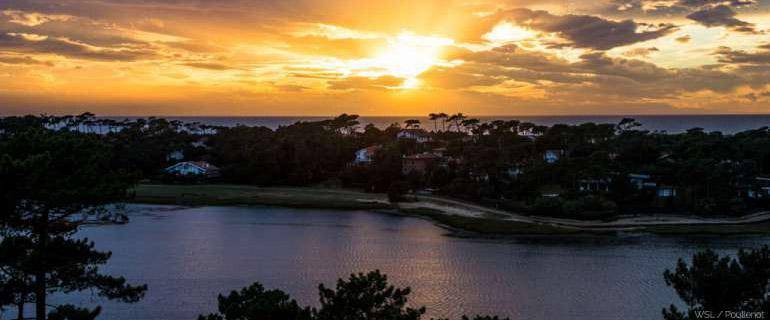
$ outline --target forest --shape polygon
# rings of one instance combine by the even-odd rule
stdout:
[[[110,166],[136,176],[139,181],[170,183],[221,183],[266,186],[322,186],[352,188],[377,193],[388,193],[394,201],[408,200],[411,193],[431,193],[527,214],[568,217],[579,219],[607,218],[621,214],[678,213],[704,215],[740,215],[767,209],[770,202],[770,139],[770,130],[766,127],[728,135],[696,128],[680,133],[652,132],[641,129],[641,124],[630,118],[615,124],[584,123],[577,125],[558,124],[549,127],[513,120],[481,121],[462,115],[430,114],[431,123],[410,120],[383,128],[359,123],[358,116],[345,114],[326,120],[295,123],[275,128],[243,126],[221,127],[156,118],[117,121],[87,114],[61,117],[45,116],[9,117],[0,120],[0,131],[5,135],[29,126],[51,130],[80,132],[92,136],[108,145],[111,150]],[[181,161],[203,161],[219,168],[217,177],[171,174],[163,169]],[[369,149],[364,162],[357,158],[357,152]]]

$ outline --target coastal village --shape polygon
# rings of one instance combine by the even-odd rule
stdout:
[[[349,127],[334,128],[332,133],[352,142],[348,152],[339,156],[345,160],[323,180],[336,182],[340,186],[393,195],[392,200],[400,198],[397,194],[427,194],[440,195],[516,212],[589,219],[632,213],[655,213],[738,214],[760,210],[770,201],[770,179],[765,173],[769,167],[767,154],[751,155],[762,151],[756,149],[733,152],[725,150],[708,151],[716,145],[692,145],[691,141],[676,145],[676,139],[702,139],[713,144],[715,139],[734,139],[748,135],[763,135],[762,144],[768,139],[766,128],[733,136],[725,136],[696,129],[680,134],[642,131],[632,118],[617,124],[586,124],[574,126],[560,125],[549,127],[515,121],[493,121],[482,123],[459,114],[441,119],[431,115],[435,123],[422,125],[419,120],[407,120],[403,125],[395,124],[383,130],[369,126],[362,130],[357,123]],[[170,164],[163,172],[191,183],[226,181],[228,163],[211,163],[206,161],[216,144],[217,134],[201,136],[192,142],[200,157],[185,157],[184,147],[170,152],[165,156]],[[715,169],[690,181],[676,175],[681,166],[697,165],[693,161],[704,162]],[[314,123],[297,123],[308,127]],[[366,144],[367,139],[377,143]],[[320,127],[330,124],[321,122]]]

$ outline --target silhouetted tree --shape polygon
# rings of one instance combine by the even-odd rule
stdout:
[[[409,119],[404,121],[406,130],[407,129],[418,128],[420,127],[420,120],[416,119]]]
[[[717,319],[725,319],[734,318],[720,312],[727,311],[738,312],[742,311],[770,313],[770,299],[768,295],[768,282],[770,278],[770,250],[767,245],[757,250],[739,250],[737,259],[726,256],[722,257],[710,250],[703,251],[695,254],[690,265],[683,260],[679,258],[676,269],[673,271],[665,270],[664,277],[667,285],[673,287],[689,309],[685,311],[680,311],[673,305],[662,311],[665,320],[698,319],[708,318]]]
[[[279,290],[265,290],[263,286],[259,283],[255,283],[250,286],[237,291],[233,291],[227,296],[219,295],[217,300],[219,313],[199,316],[198,320],[312,320],[310,308],[300,308],[296,301],[292,299],[285,293]]]
[[[377,270],[368,273],[351,274],[347,280],[339,279],[334,289],[319,285],[320,306],[318,309],[302,308],[286,294],[279,290],[265,290],[261,284],[255,283],[238,291],[233,291],[227,296],[218,295],[218,314],[199,315],[198,320],[420,320],[425,311],[425,307],[415,308],[408,307],[408,297],[411,292],[410,288],[398,288],[389,284],[387,276]],[[472,318],[463,315],[462,320],[509,320],[493,316],[476,316]]]
[[[126,199],[128,189],[133,185],[134,177],[112,167],[112,149],[99,135],[65,129],[53,131],[41,123],[29,123],[25,126],[7,126],[19,119],[0,119],[0,175],[11,176],[15,179],[4,197],[0,221],[2,228],[2,242],[0,248],[4,253],[0,259],[0,280],[9,282],[19,291],[11,292],[13,303],[34,302],[36,319],[45,320],[48,312],[47,294],[58,292],[66,293],[90,289],[107,298],[135,302],[142,298],[146,287],[128,285],[123,278],[104,275],[99,272],[99,266],[105,264],[110,256],[110,252],[98,252],[87,239],[77,240],[72,237],[80,224],[95,215],[102,215],[112,210],[107,205]],[[62,315],[70,309],[66,308],[51,313]]]

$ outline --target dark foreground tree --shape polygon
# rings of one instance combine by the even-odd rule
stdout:
[[[319,291],[321,307],[315,314],[316,320],[362,320],[377,319],[400,320],[418,320],[425,311],[424,307],[416,309],[407,307],[408,296],[411,292],[411,288],[397,288],[388,284],[387,277],[378,271],[374,271],[367,274],[360,273],[351,275],[348,280],[339,279],[336,285],[336,290],[327,288],[323,284],[319,284]]]
[[[754,250],[739,250],[737,259],[727,256],[721,257],[713,251],[708,250],[694,254],[691,266],[680,258],[674,272],[666,270],[664,274],[666,284],[674,288],[681,299],[689,308],[685,311],[680,311],[673,305],[663,311],[663,315],[666,320],[702,319],[706,318],[715,319],[728,319],[735,318],[735,312],[763,312],[766,316],[770,310],[770,299],[768,295],[768,282],[770,278],[770,250],[767,245],[760,249]]]
[[[326,288],[323,284],[319,285],[320,309],[302,308],[285,293],[279,290],[265,290],[261,284],[256,283],[239,291],[232,291],[227,297],[219,295],[219,314],[200,315],[197,320],[387,320],[420,320],[425,311],[425,307],[415,308],[408,307],[408,296],[411,292],[410,288],[398,288],[388,284],[387,276],[377,271],[366,273],[352,274],[347,280],[339,279],[335,289]],[[462,320],[509,320],[493,316],[476,316],[472,318],[463,315]]]
[[[233,291],[227,296],[218,295],[218,307],[219,313],[206,316],[199,316],[199,320],[251,320],[255,319],[264,320],[312,320],[310,308],[300,308],[296,301],[290,298],[289,295],[279,290],[265,290],[263,286],[259,283],[255,283],[250,286],[237,291]]]
[[[79,225],[96,217],[111,214],[109,205],[124,200],[133,182],[133,177],[110,166],[113,155],[110,146],[104,143],[99,135],[66,130],[49,130],[43,120],[20,123],[17,118],[0,119],[0,174],[3,179],[14,179],[8,184],[3,183],[4,188],[0,216],[0,227],[2,239],[0,243],[0,273],[2,304],[15,305],[22,318],[25,303],[35,303],[35,319],[86,319],[95,317],[99,309],[87,310],[66,306],[51,306],[46,299],[48,294],[92,290],[104,298],[135,302],[142,298],[147,287],[128,285],[123,277],[114,277],[101,274],[98,267],[106,263],[112,253],[95,251],[94,244],[86,239],[78,240],[73,237]],[[48,307],[56,307],[48,316]]]

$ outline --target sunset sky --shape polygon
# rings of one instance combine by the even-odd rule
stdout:
[[[332,115],[344,112],[366,115],[421,115],[437,111],[487,115],[720,113],[770,113],[770,0],[426,0],[396,1],[308,0],[256,1],[234,0],[0,0],[0,115],[36,113],[64,114],[90,111],[100,115]]]

